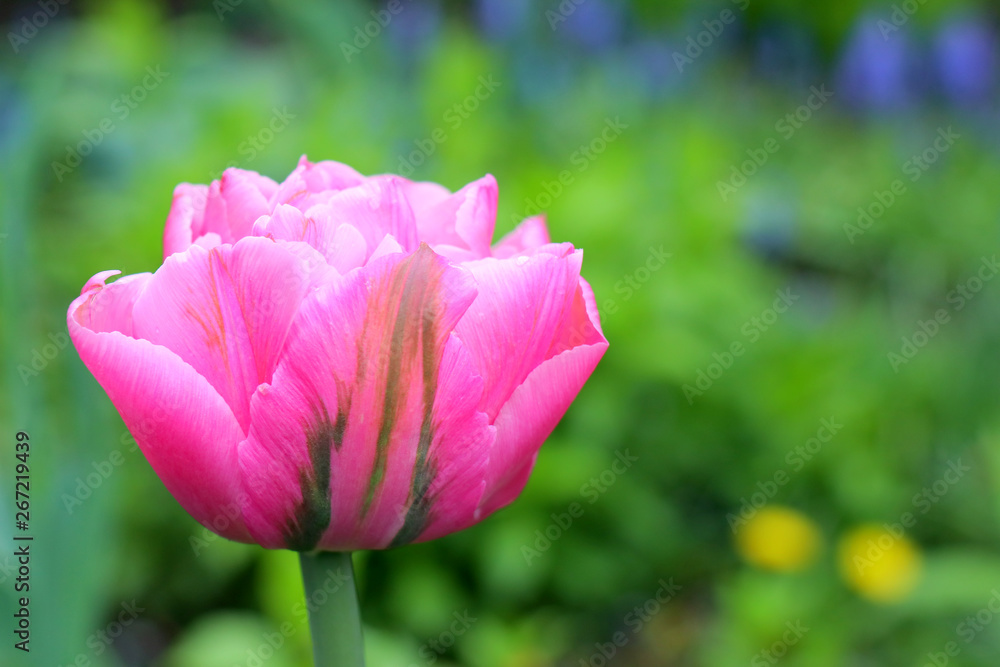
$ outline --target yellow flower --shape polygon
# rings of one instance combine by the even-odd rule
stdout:
[[[867,524],[855,528],[841,539],[838,550],[838,560],[841,573],[848,585],[862,595],[876,602],[889,603],[904,599],[918,583],[922,561],[918,547],[903,532],[903,528],[897,524],[891,527]]]
[[[737,550],[746,561],[761,568],[783,572],[802,571],[815,560],[821,541],[820,533],[815,523],[801,512],[787,507],[775,506],[764,506],[737,529],[736,540]]]

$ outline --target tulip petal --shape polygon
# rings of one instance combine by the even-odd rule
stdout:
[[[342,190],[333,195],[327,203],[312,207],[307,214],[329,229],[336,229],[346,222],[356,228],[365,239],[368,255],[378,246],[386,235],[392,235],[406,252],[414,252],[418,246],[418,234],[413,212],[399,185],[394,180],[371,178],[362,185]]]
[[[253,230],[254,235],[263,236],[270,239],[305,243],[323,256],[326,262],[340,273],[344,273],[365,263],[366,256],[366,241],[354,227],[347,223],[340,224],[336,228],[334,223],[327,224],[325,217],[322,223],[317,222],[316,207],[305,213],[293,206],[285,204],[279,204],[271,216],[263,216],[256,221]]]
[[[294,252],[270,240],[249,236],[233,246],[224,245],[208,250],[195,245],[184,252],[171,255],[154,275],[134,306],[134,326],[136,335],[173,351],[205,378],[227,402],[245,432],[250,427],[249,400],[259,384],[269,381],[294,315],[313,282],[313,267]],[[317,256],[318,264],[325,263]]]
[[[473,521],[472,511],[484,489],[485,462],[494,437],[486,417],[477,410],[482,383],[462,345],[450,332],[476,295],[471,277],[422,245],[414,254],[389,254],[311,295],[303,304],[288,339],[285,355],[270,384],[259,389],[252,402],[252,427],[247,441],[241,444],[239,456],[248,502],[244,508],[255,539],[265,546],[300,550],[382,548],[415,539],[429,530],[447,532],[446,526]]]
[[[508,258],[522,253],[530,249],[536,248],[550,243],[550,238],[545,221],[545,215],[540,215],[525,219],[513,230],[494,245],[492,251],[492,256],[498,258]]]
[[[372,253],[368,261],[373,261],[386,255],[391,254],[404,253],[403,249],[393,236],[387,234]]]
[[[420,238],[428,243],[437,251],[443,252],[449,259],[464,260],[488,257],[496,219],[498,191],[496,180],[492,175],[488,175],[467,185],[454,194],[442,197],[440,191],[432,184],[411,184],[403,186],[415,214]]]
[[[209,187],[205,185],[194,185],[186,183],[181,183],[175,188],[170,212],[166,221],[164,233],[164,259],[176,252],[181,252],[187,249],[193,242],[196,237],[203,235],[204,216]]]
[[[164,230],[164,259],[177,252],[182,252],[195,243],[209,248],[222,242],[231,243],[249,234],[255,220],[270,211],[268,200],[272,197],[278,186],[274,181],[253,171],[230,168],[225,171],[220,179],[212,182],[210,186],[181,183],[175,188],[173,200]],[[206,236],[210,237],[207,242],[199,242]]]
[[[67,320],[70,335],[82,360],[104,389],[146,457],[171,494],[202,525],[229,539],[245,542],[251,541],[240,512],[240,488],[235,448],[244,435],[231,410],[207,381],[169,349],[129,336],[133,315],[131,307],[153,279],[148,273],[122,279],[105,287],[102,280],[90,286],[70,307]]]
[[[508,259],[486,259],[464,264],[475,276],[480,293],[455,331],[469,349],[486,383],[481,409],[494,419],[517,387],[543,362],[570,346],[596,342],[602,338],[586,316],[582,295],[578,295],[582,254],[567,244],[564,256],[545,252]],[[561,246],[546,246],[551,250],[559,250]]]
[[[452,195],[451,191],[442,185],[431,182],[414,182],[404,178],[389,176],[397,179],[403,189],[404,193],[415,212],[425,212],[437,204],[447,199]]]
[[[412,212],[396,181],[370,179],[365,184],[331,193],[326,202],[314,205],[303,213],[298,207],[279,203],[272,216],[263,216],[255,223],[253,233],[271,238],[306,242],[318,250],[341,274],[366,263],[388,235],[407,253],[417,249],[417,232]]]
[[[362,184],[367,179],[352,168],[344,164],[332,161],[322,161],[318,163],[312,163],[302,156],[297,167],[277,188],[270,198],[272,208],[280,204],[291,204],[304,211],[316,204],[326,201],[328,192],[335,192]]]
[[[446,346],[439,374],[439,395],[443,398],[435,405],[434,422],[437,426],[435,451],[441,452],[436,461],[436,475],[424,494],[414,494],[419,500],[410,504],[408,515],[403,527],[393,540],[392,546],[431,540],[469,527],[478,521],[477,509],[485,491],[489,454],[495,445],[496,429],[490,425],[487,415],[477,409],[483,388],[483,381],[476,371],[471,356],[459,338],[453,333]],[[422,528],[418,538],[411,539]]]
[[[328,160],[312,163],[303,155],[295,172],[299,173],[310,191],[317,192],[328,190],[341,190],[361,184],[366,178],[348,165],[332,160]]]
[[[233,243],[246,236],[250,235],[254,222],[262,215],[268,214],[271,210],[269,199],[278,187],[274,181],[255,172],[230,167],[223,174],[220,180],[213,181],[209,188],[205,206],[204,223],[201,233],[216,232],[224,243]],[[200,235],[195,233],[194,240]]]
[[[497,432],[496,444],[491,452],[485,491],[477,517],[477,521],[512,502],[522,491],[529,477],[540,447],[549,436],[597,365],[609,345],[601,332],[595,300],[590,286],[581,279],[572,308],[571,326],[562,329],[562,344],[555,348],[562,350],[536,367],[515,390],[494,421]],[[570,346],[569,341],[582,338],[583,344]]]

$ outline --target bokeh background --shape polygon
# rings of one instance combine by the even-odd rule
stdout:
[[[534,476],[519,501],[479,526],[429,544],[356,556],[371,666],[461,665],[471,667],[996,665],[1000,649],[1000,449],[997,252],[1000,203],[997,17],[985,2],[870,2],[529,0],[350,2],[3,0],[0,52],[0,438],[0,587],[3,665],[218,667],[311,665],[296,556],[212,539],[167,494],[65,337],[65,308],[98,270],[151,271],[161,262],[161,232],[176,182],[206,183],[232,164],[281,180],[302,156],[347,162],[365,173],[399,172],[456,188],[490,171],[500,181],[499,235],[539,208],[546,211],[553,236],[586,249],[584,273],[595,288],[611,350],[543,450]],[[31,435],[33,545],[31,655],[12,651],[14,433],[23,429]]]

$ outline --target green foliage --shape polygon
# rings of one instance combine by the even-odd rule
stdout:
[[[9,78],[0,187],[1,347],[5,368],[0,404],[3,438],[25,428],[36,442],[37,664],[69,664],[81,653],[96,665],[147,664],[129,654],[169,667],[246,664],[245,648],[290,621],[296,629],[269,665],[308,665],[307,628],[292,610],[303,599],[294,557],[212,539],[171,498],[138,452],[130,449],[123,425],[70,346],[26,382],[18,372],[63,324],[67,306],[88,277],[101,270],[154,271],[161,260],[161,234],[174,183],[206,182],[231,163],[280,179],[300,157],[341,160],[367,173],[393,171],[438,127],[448,136],[412,175],[454,188],[491,171],[501,184],[498,236],[542,198],[553,237],[586,249],[584,272],[597,294],[610,351],[542,452],[528,489],[514,505],[468,531],[432,543],[360,556],[360,584],[372,665],[445,664],[492,667],[578,664],[621,630],[628,638],[617,665],[745,665],[780,638],[787,622],[800,620],[811,630],[781,658],[784,665],[920,664],[950,641],[960,642],[962,665],[993,665],[1000,646],[1000,625],[988,625],[965,644],[957,628],[989,603],[1000,572],[998,418],[998,280],[960,303],[952,290],[969,282],[996,247],[1000,167],[989,129],[977,117],[925,108],[899,122],[858,121],[834,103],[822,108],[725,200],[718,187],[807,95],[754,82],[734,64],[699,63],[685,92],[654,100],[623,63],[583,67],[540,99],[526,99],[511,52],[485,42],[462,22],[445,21],[431,48],[411,60],[384,34],[347,64],[338,45],[368,14],[352,2],[331,9],[314,3],[239,4],[220,21],[213,11],[168,17],[140,1],[121,0],[54,25],[0,65],[0,77]],[[771,501],[795,507],[816,521],[824,538],[823,556],[808,571],[793,575],[758,571],[736,556],[728,518],[779,469],[790,473]],[[911,596],[893,606],[875,605],[849,589],[837,573],[835,546],[841,534],[861,522],[894,522],[907,510],[919,516],[908,535],[924,554],[923,578]],[[134,599],[147,609],[130,632],[98,656],[87,639],[114,620],[122,601]],[[79,167],[58,175],[52,165],[109,116],[115,126]],[[913,182],[903,166],[949,125],[962,136]],[[170,74],[122,119],[111,105],[157,65]],[[65,503],[90,472],[117,450],[125,461],[70,513]],[[917,497],[960,457],[972,470],[923,512]],[[683,589],[635,632],[629,616],[672,577]],[[860,235],[847,229],[897,178],[907,189]],[[447,113],[492,73],[500,87],[455,127]],[[844,427],[797,470],[789,459],[831,417]],[[942,308],[949,318],[911,360],[890,360]],[[628,127],[591,160],[573,159],[616,117]],[[593,485],[625,449],[640,461],[608,485]],[[259,150],[250,144],[280,111],[294,117]],[[575,502],[585,511],[553,540],[544,533]],[[768,324],[768,312],[783,289],[799,298]],[[463,634],[447,639],[454,612],[478,619]],[[564,170],[572,176],[559,195],[541,198]],[[736,342],[744,348],[715,379],[712,375]],[[0,589],[4,619],[14,604],[6,582]],[[650,254],[662,248],[671,257],[651,272]],[[5,641],[0,662],[14,659]],[[5,494],[0,515],[13,515]]]

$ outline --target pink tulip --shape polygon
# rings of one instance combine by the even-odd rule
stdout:
[[[94,275],[68,310],[68,329],[83,361],[100,382],[166,487],[198,522],[229,539],[298,551],[376,549],[432,539],[466,528],[513,501],[525,486],[539,449],[607,349],[592,291],[580,275],[582,252],[567,243],[551,243],[542,217],[531,218],[491,247],[497,200],[496,181],[488,175],[453,194],[437,184],[415,183],[393,175],[365,177],[339,162],[310,163],[304,159],[281,185],[248,170],[231,169],[210,185],[178,185],[164,235],[165,261],[157,271],[106,282],[115,270]]]

